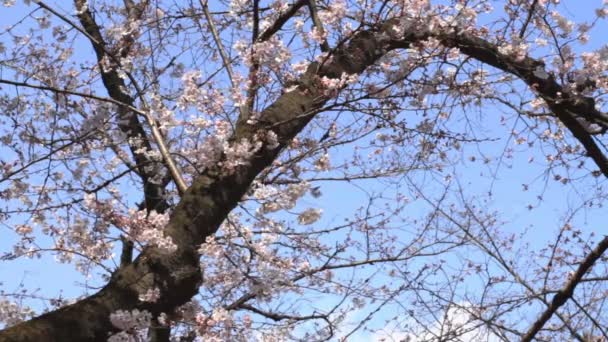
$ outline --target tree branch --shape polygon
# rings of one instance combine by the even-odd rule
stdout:
[[[559,307],[563,306],[573,296],[575,288],[581,281],[584,275],[592,268],[596,261],[600,259],[603,254],[608,248],[608,237],[604,237],[598,244],[586,257],[581,263],[576,271],[566,283],[563,288],[556,293],[548,307],[533,324],[522,338],[521,342],[529,342],[533,340],[536,335],[552,317]]]
[[[315,0],[308,0],[308,5],[310,12],[311,17],[314,25],[318,31],[318,32],[322,37],[325,33],[325,31],[322,23],[318,15],[317,9],[316,2]],[[321,43],[321,51],[323,52],[327,52],[331,49],[327,41],[327,39],[323,39]]]

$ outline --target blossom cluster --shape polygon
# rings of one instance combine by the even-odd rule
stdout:
[[[347,85],[355,83],[358,79],[358,75],[351,75],[343,73],[340,78],[331,78],[326,76],[322,76],[319,80],[319,85],[323,91],[323,95],[330,97],[334,97],[338,95],[339,91]]]
[[[155,211],[138,210],[131,208],[126,216],[115,211],[111,202],[107,201],[97,201],[94,194],[85,195],[85,205],[91,210],[103,218],[106,222],[111,223],[123,231],[127,238],[137,243],[145,245],[152,245],[168,253],[175,251],[178,247],[173,243],[172,239],[164,234],[164,230],[169,221],[169,213],[160,214]]]
[[[253,197],[263,202],[260,210],[263,212],[274,212],[283,209],[292,209],[296,204],[297,200],[304,196],[310,188],[310,184],[305,182],[302,182],[288,185],[286,189],[281,189],[278,187],[270,185],[259,185],[254,192]]]
[[[31,308],[22,306],[14,302],[8,300],[4,298],[0,298],[0,323],[1,323],[8,327],[16,324],[31,318],[36,314]]]
[[[243,41],[239,41],[234,44],[234,49],[238,52],[245,64],[245,65],[250,66],[254,64],[265,66],[271,69],[280,69],[286,61],[287,62],[292,57],[289,49],[285,47],[282,41],[276,37],[273,37],[266,41],[256,42],[253,46]]]

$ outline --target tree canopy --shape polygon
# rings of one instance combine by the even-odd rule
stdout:
[[[8,265],[28,258],[48,268],[53,263],[71,264],[86,283],[77,299],[49,293],[45,284],[23,284],[22,291],[0,290],[0,341],[247,341],[324,340],[503,341],[608,340],[605,305],[608,238],[594,220],[606,202],[605,179],[608,175],[607,140],[608,43],[600,32],[607,28],[608,1],[510,0],[239,0],[193,1],[135,0],[5,1],[0,40],[0,214],[3,221],[1,263]],[[518,199],[530,197],[533,202],[516,210]],[[547,214],[542,205],[561,208]]]

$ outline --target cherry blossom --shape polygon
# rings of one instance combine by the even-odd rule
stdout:
[[[415,338],[435,341],[486,339],[519,340],[595,340],[608,337],[603,310],[608,241],[598,229],[606,201],[608,54],[605,37],[608,0],[589,4],[552,0],[398,0],[130,1],[3,1],[6,23],[0,30],[0,199],[4,235],[0,261],[10,266],[10,277],[0,283],[0,340],[205,340],[216,341],[357,340]],[[35,276],[56,267],[79,279],[57,289],[55,282],[37,281]],[[25,264],[21,281],[17,268]]]

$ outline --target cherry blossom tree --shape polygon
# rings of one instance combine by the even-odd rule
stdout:
[[[362,337],[421,341],[608,340],[606,306],[608,239],[595,227],[582,227],[579,217],[606,204],[607,147],[608,44],[597,32],[608,15],[608,1],[594,1],[583,22],[568,11],[574,0],[365,0],[69,1],[3,0],[10,17],[0,29],[1,186],[3,234],[15,242],[1,254],[3,264],[27,258],[46,264],[62,262],[100,286],[87,286],[79,298],[40,295],[27,283],[21,292],[0,291],[0,341],[214,341],[355,340]],[[581,197],[560,214],[559,227],[545,226],[547,241],[530,244],[528,230],[510,231],[500,213],[492,209],[492,189],[465,182],[462,169],[482,170],[497,182],[521,153],[531,156],[525,170],[541,170],[540,186],[523,179],[521,193],[537,191],[540,204],[544,188],[578,191]],[[487,154],[502,132],[505,143],[498,157]],[[330,199],[333,192],[358,203],[355,207]],[[539,204],[529,205],[531,216]],[[344,205],[349,213],[335,213]]]

